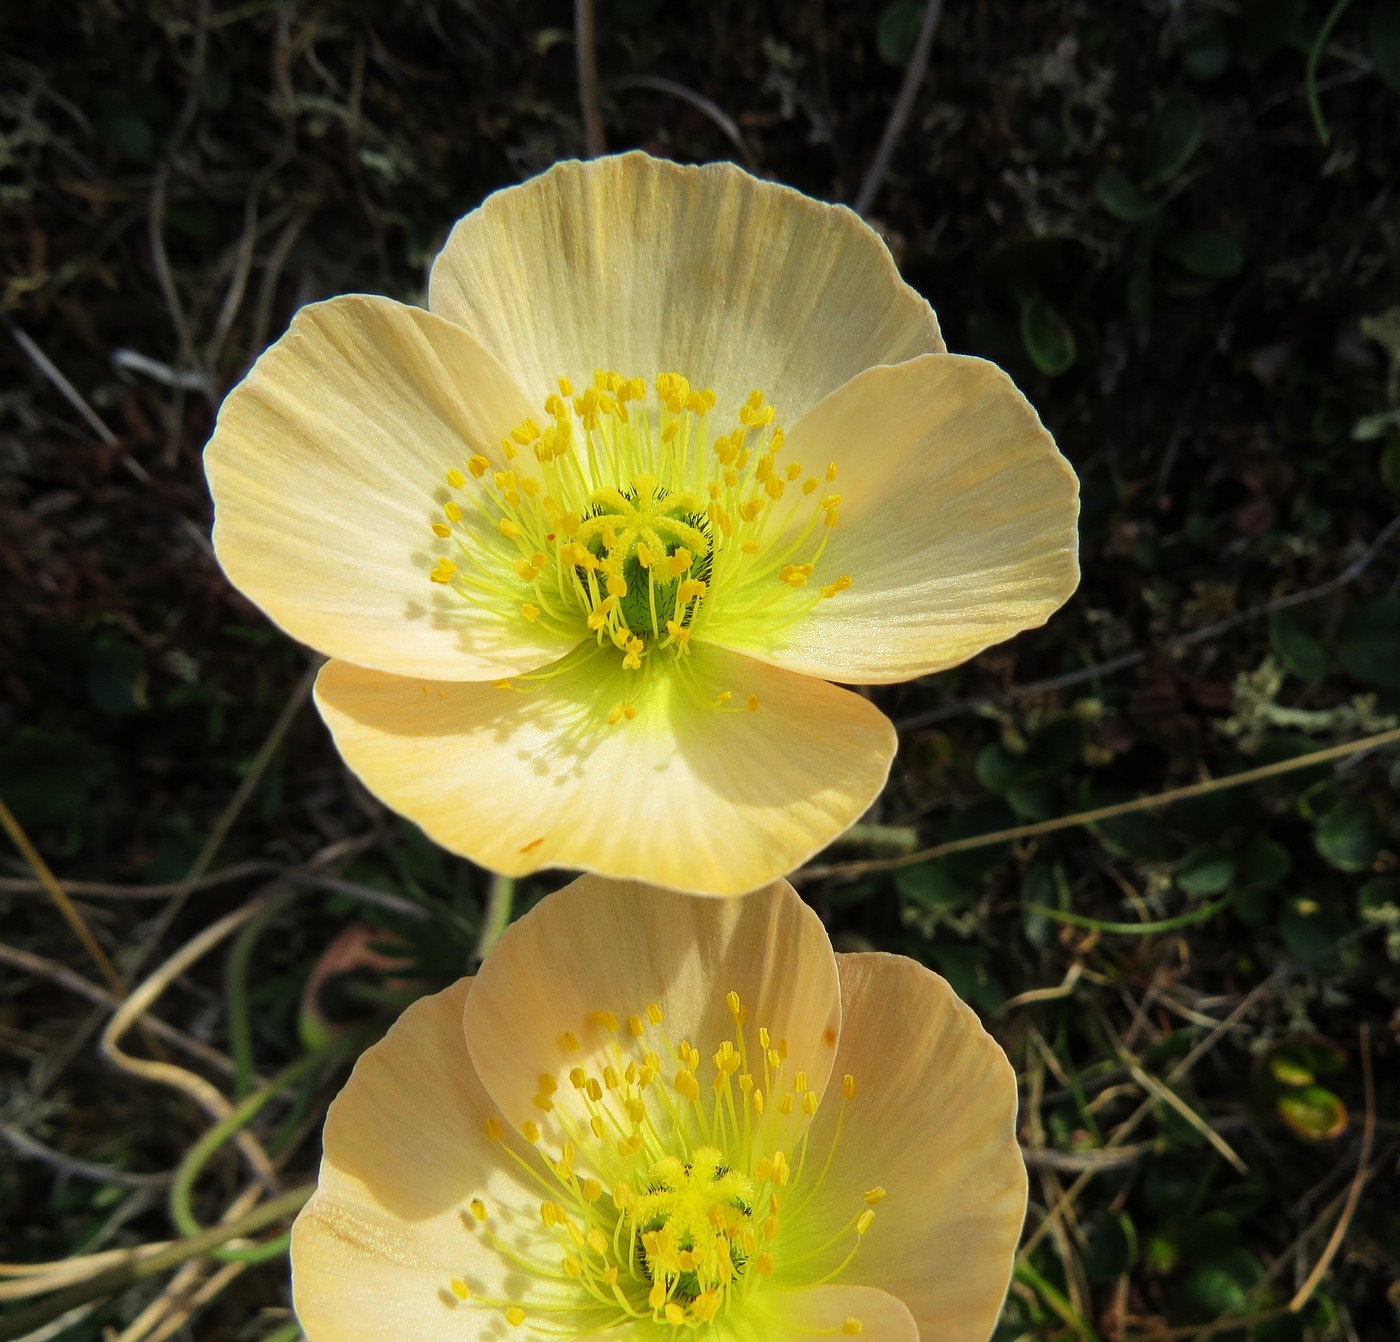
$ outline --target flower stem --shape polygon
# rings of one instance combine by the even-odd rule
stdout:
[[[513,910],[513,900],[515,883],[513,878],[496,873],[491,878],[486,909],[482,923],[475,954],[477,961],[482,960],[511,921]]]

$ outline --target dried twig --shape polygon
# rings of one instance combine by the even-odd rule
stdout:
[[[596,21],[594,0],[575,0],[575,37],[580,101],[584,126],[586,157],[596,157],[606,152],[605,132],[601,113],[596,48]]]
[[[895,149],[904,130],[926,72],[934,35],[942,10],[942,0],[928,0],[914,49],[906,69],[903,81],[875,154],[853,204],[854,211],[863,216],[868,214],[886,174]]]

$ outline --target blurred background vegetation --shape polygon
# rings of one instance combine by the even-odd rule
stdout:
[[[595,37],[606,142],[693,162],[727,157],[825,200],[861,201],[911,282],[937,307],[950,348],[996,358],[1036,405],[1084,480],[1083,586],[1050,625],[947,675],[874,693],[902,730],[893,779],[867,824],[795,878],[842,948],[877,947],[919,957],[972,1002],[1018,1066],[1032,1194],[1025,1244],[998,1339],[1392,1340],[1400,1327],[1400,752],[1393,745],[1124,816],[927,858],[919,850],[1284,761],[1400,725],[1400,0],[1032,0],[939,6],[926,69],[918,50],[925,0],[866,6],[831,0],[601,0]],[[308,658],[230,588],[211,559],[200,453],[220,398],[302,302],[355,289],[421,301],[426,265],[453,221],[491,192],[584,150],[573,9],[561,0],[19,2],[0,19],[0,797],[75,902],[68,921],[8,839],[0,860],[0,1337],[294,1339],[277,1207],[257,1246],[124,1280],[92,1279],[106,1258],[26,1278],[15,1266],[171,1240],[303,1185],[315,1170],[320,1120],[354,1053],[407,1000],[468,970],[482,928],[489,877],[438,850],[354,784],[306,702]],[[914,96],[887,168],[869,172],[905,82]],[[96,1047],[102,1032],[148,1065],[116,1070]],[[517,911],[562,880],[523,883]]]

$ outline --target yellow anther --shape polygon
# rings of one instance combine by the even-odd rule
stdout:
[[[484,476],[490,465],[489,461],[485,456],[478,454],[469,458],[467,464],[468,469],[472,476],[479,479]]]
[[[863,1197],[866,1204],[873,1207],[881,1201],[887,1196],[887,1191],[881,1186],[877,1186],[864,1193]]]
[[[811,495],[819,486],[819,482],[816,477],[810,477],[802,484],[802,491],[804,495]]]
[[[765,1112],[766,1102],[763,1090],[756,1086],[752,1093],[752,1101],[756,1115],[762,1116]],[[761,1179],[767,1177],[766,1173],[756,1172],[756,1177]],[[762,1162],[759,1167],[759,1171],[765,1170]],[[771,1171],[771,1162],[768,1162],[768,1170]]]
[[[462,488],[466,482],[466,478],[461,471],[455,468],[450,468],[446,473],[446,478],[449,485],[453,488]]]
[[[636,715],[636,708],[631,703],[620,703],[609,714],[609,725],[615,726],[625,719],[629,721],[634,719]]]
[[[576,1065],[568,1072],[568,1078],[575,1089],[581,1090],[585,1087],[587,1080],[587,1075],[582,1067]]]
[[[633,637],[627,644],[622,667],[627,670],[639,670],[641,666],[641,654],[645,646],[640,638]]]
[[[664,1279],[658,1277],[650,1289],[648,1295],[648,1302],[653,1310],[660,1310],[666,1302],[666,1287]]]
[[[782,498],[786,489],[786,482],[781,476],[773,475],[764,483],[765,492],[773,499],[777,500]]]
[[[541,436],[541,430],[534,420],[527,418],[522,424],[511,430],[510,436],[513,441],[520,446],[526,446],[533,442]]]
[[[751,541],[742,542],[741,548],[743,552],[748,555],[756,555],[760,552],[761,547],[757,542]]]
[[[606,580],[606,590],[609,597],[621,598],[626,596],[628,589],[625,579],[618,575],[609,575]]]
[[[567,378],[561,377],[557,380],[557,384],[560,394],[565,397],[572,397],[574,393],[574,386]]]
[[[856,1091],[856,1084],[855,1079],[851,1074],[847,1074],[843,1077],[842,1084],[842,1093],[844,1098],[848,1100],[854,1098]]]
[[[668,633],[675,642],[683,647],[688,644],[691,636],[690,629],[673,620],[668,620],[665,626]]]
[[[856,1223],[856,1230],[857,1234],[862,1236],[866,1233],[874,1218],[875,1214],[872,1209],[868,1208],[861,1213]]]
[[[848,589],[851,585],[851,579],[849,575],[843,575],[831,583],[824,585],[820,590],[823,598],[830,599],[840,592]]]
[[[479,1223],[483,1223],[487,1218],[487,1210],[483,1201],[479,1198],[473,1198],[469,1204],[470,1215]]]
[[[825,473],[825,477],[828,482],[834,481],[837,477],[838,471],[838,464],[832,460],[829,464]]]
[[[538,620],[542,610],[537,606],[528,602],[521,605],[521,614],[527,622],[534,622]]]
[[[610,1033],[616,1033],[620,1027],[617,1018],[613,1012],[606,1010],[595,1010],[590,1013],[591,1022]]]
[[[589,1099],[596,1103],[602,1098],[602,1088],[596,1078],[590,1078],[587,1083],[586,1092]]]
[[[443,506],[443,511],[450,522],[457,523],[461,521],[462,515],[460,507],[453,501],[449,501]]]
[[[717,692],[714,702],[716,706],[722,706],[730,702],[733,697],[732,691],[726,690]]]
[[[627,1023],[629,1032],[635,1039],[639,1037],[645,1032],[645,1024],[640,1016],[635,1014],[628,1015]]]
[[[450,1279],[449,1285],[452,1293],[458,1300],[465,1301],[469,1299],[471,1294],[470,1289],[462,1279],[454,1277]]]
[[[693,1101],[698,1099],[700,1092],[698,1083],[692,1072],[687,1068],[680,1068],[677,1073],[673,1084],[676,1091],[684,1097]]]
[[[566,1254],[562,1261],[563,1270],[568,1276],[576,1278],[582,1275],[583,1267],[582,1261],[572,1254]]]
[[[601,1182],[595,1178],[586,1178],[581,1185],[581,1194],[584,1200],[590,1204],[596,1201],[601,1197],[603,1189]]]
[[[440,557],[437,561],[436,567],[429,574],[430,580],[436,583],[443,584],[450,583],[457,567],[453,562],[445,557]]]
[[[520,526],[510,518],[502,517],[497,524],[498,528],[502,535],[509,539],[514,539],[518,537],[522,534],[522,530]]]
[[[757,711],[759,707],[759,696],[755,693],[751,693],[747,696],[746,703],[747,712],[753,713]]]
[[[851,1315],[845,1319],[842,1325],[842,1333],[846,1335],[859,1335],[863,1330],[863,1326],[861,1320]]]
[[[526,1120],[522,1127],[522,1133],[529,1144],[536,1145],[540,1139],[540,1131],[536,1123],[532,1120]]]
[[[664,1314],[667,1322],[673,1326],[680,1327],[685,1321],[685,1313],[683,1308],[675,1302],[670,1302],[665,1305]]]
[[[445,524],[434,522],[431,528],[435,535],[441,538],[448,538],[451,534],[451,528]]]
[[[608,1244],[608,1239],[601,1229],[594,1227],[586,1234],[586,1242],[589,1248],[599,1255],[605,1254]]]
[[[692,567],[693,557],[685,547],[678,547],[668,559],[668,564],[672,575],[678,577]]]
[[[650,567],[652,562],[652,556],[649,547],[643,542],[639,542],[636,546],[636,556],[640,567],[646,569]]]
[[[523,1308],[512,1304],[505,1309],[504,1315],[509,1325],[514,1328],[520,1327],[526,1321],[526,1314]]]
[[[818,1098],[816,1092],[812,1091],[807,1091],[803,1096],[802,1102],[803,1112],[809,1117],[815,1115],[818,1107]]]
[[[551,1112],[554,1107],[554,1103],[550,1097],[544,1094],[536,1094],[532,1099],[532,1103],[543,1112]]]
[[[702,579],[690,578],[681,582],[677,590],[677,602],[683,605],[703,597],[707,590],[707,585]]]
[[[766,1051],[771,1047],[771,1036],[767,1026],[759,1026],[758,1039],[760,1047]]]
[[[558,1088],[558,1084],[553,1075],[546,1073],[542,1073],[538,1079],[538,1086],[541,1093],[548,1095],[554,1094]]]
[[[513,688],[512,682],[508,679],[498,679],[492,682],[494,689],[501,691],[507,691]]]
[[[656,1026],[661,1024],[663,1020],[663,1011],[659,1004],[653,1003],[648,1005],[646,1011],[647,1019],[651,1025]]]
[[[773,1255],[769,1252],[765,1251],[758,1254],[754,1260],[754,1268],[760,1277],[770,1277],[774,1271],[774,1262]]]
[[[500,1142],[503,1138],[503,1129],[499,1119],[492,1117],[486,1121],[485,1130],[489,1140],[493,1142]]]
[[[789,1115],[793,1112],[794,1106],[794,1098],[790,1093],[781,1097],[778,1104],[778,1112],[785,1116]]]
[[[813,564],[788,564],[780,571],[779,580],[783,583],[795,589],[800,588],[806,584],[808,578],[813,570]]]
[[[802,467],[799,462],[790,462],[785,470],[786,477],[789,482],[794,481],[801,475]]]
[[[752,521],[756,519],[766,505],[765,500],[760,497],[755,497],[744,502],[739,508],[740,516],[746,521]]]
[[[681,426],[681,421],[678,419],[672,419],[661,431],[660,437],[662,444],[669,444],[678,436]]]

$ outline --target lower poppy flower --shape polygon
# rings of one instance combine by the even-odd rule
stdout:
[[[857,1334],[880,1339],[985,1342],[1004,1300],[1025,1208],[1026,1175],[1015,1137],[1016,1084],[1007,1058],[943,980],[908,958],[881,953],[835,955],[820,921],[784,881],[739,901],[706,901],[587,876],[539,904],[505,932],[477,976],[416,1003],[362,1059],[329,1113],[319,1187],[293,1229],[294,1307],[310,1342],[440,1342],[509,1337],[604,1337],[614,1342],[687,1336],[774,1340]]]

